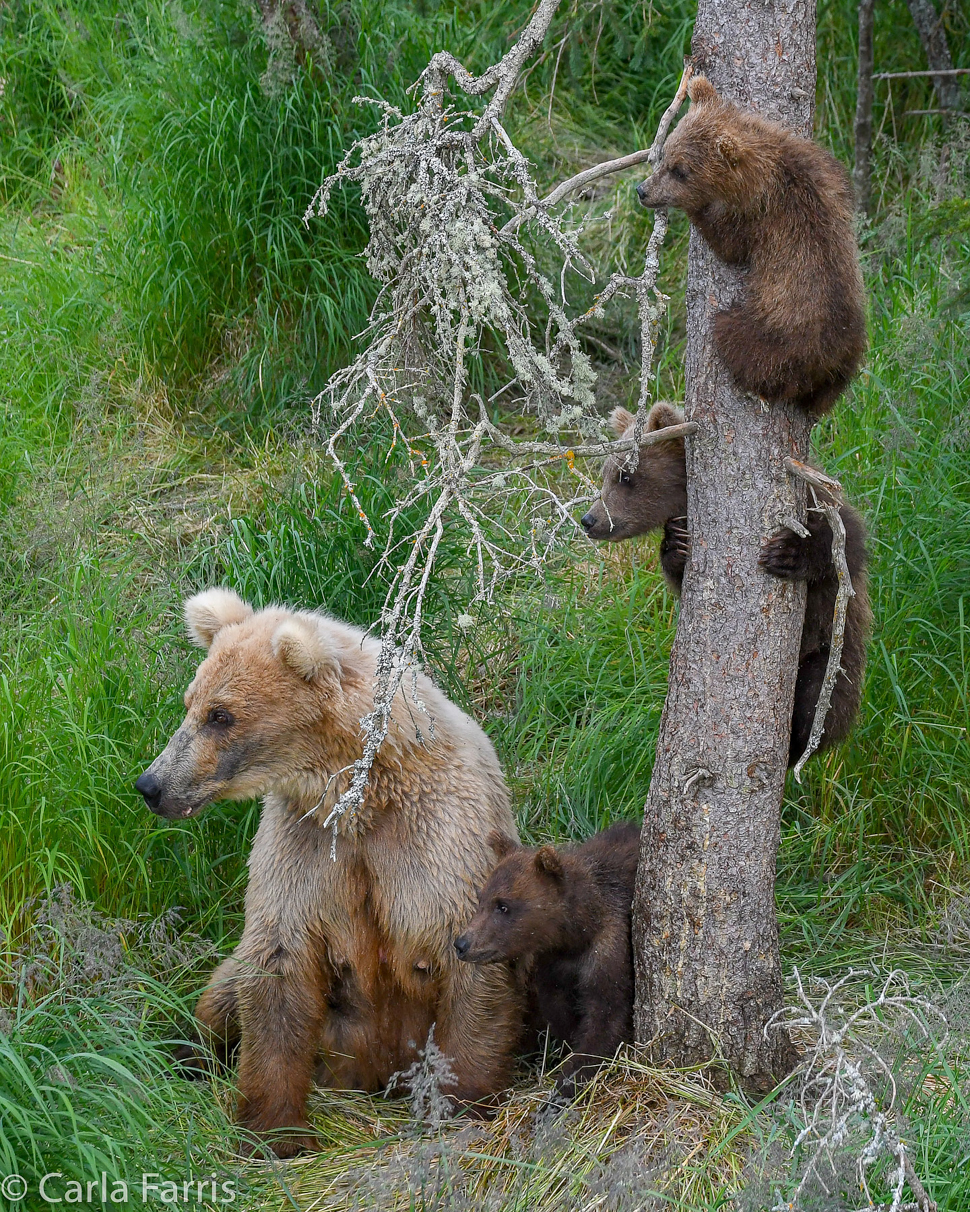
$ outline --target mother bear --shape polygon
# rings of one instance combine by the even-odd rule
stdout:
[[[505,1086],[522,1013],[507,969],[459,964],[452,942],[470,917],[495,859],[487,840],[493,830],[517,840],[505,784],[493,747],[479,726],[447,699],[422,672],[394,699],[387,738],[378,752],[361,809],[323,827],[362,751],[361,720],[372,709],[379,643],[359,630],[325,616],[273,607],[256,612],[229,589],[211,589],[187,600],[184,613],[191,638],[208,652],[185,695],[186,719],[136,785],[152,811],[170,820],[192,817],[214,800],[265,798],[250,857],[243,937],[235,950],[215,971],[195,1010],[202,1037],[219,1051],[240,1044],[238,1118],[248,1133],[267,1140],[281,1158],[316,1146],[305,1113],[311,1083],[375,1091],[412,1063],[434,1025],[437,1045],[450,1057],[456,1081],[448,1093],[457,1104],[475,1103]]]

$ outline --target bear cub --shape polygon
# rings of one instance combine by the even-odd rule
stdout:
[[[826,150],[774,123],[722,100],[705,76],[695,76],[688,88],[692,106],[665,144],[661,163],[636,192],[643,206],[681,208],[721,261],[748,267],[742,297],[715,318],[715,344],[739,388],[773,402],[793,401],[816,415],[829,410],[857,372],[866,344],[863,285],[853,227],[854,195],[846,170]]]
[[[633,977],[630,922],[641,829],[632,823],[618,823],[581,844],[559,849],[547,845],[530,850],[496,833],[489,839],[501,860],[481,892],[476,913],[454,945],[459,958],[475,965],[511,964],[519,990],[526,998],[529,1027],[537,1038],[545,1030],[572,1050],[557,1079],[558,1091],[568,1098],[623,1042],[633,1040]]]
[[[620,541],[662,528],[664,532],[660,547],[660,564],[671,589],[679,595],[690,548],[686,527],[687,487],[685,447],[682,439],[642,447],[635,470],[627,470],[616,458],[607,459],[601,494],[580,521],[590,539]],[[807,581],[807,595],[792,719],[789,766],[794,764],[806,748],[828,659],[838,581],[831,554],[832,531],[824,515],[809,511],[805,539],[784,526],[765,542],[758,562],[765,571],[780,578]],[[859,708],[871,618],[866,575],[867,558],[865,524],[856,510],[846,503],[839,508],[846,533],[846,558],[855,596],[849,599],[841,662],[842,673],[836,682],[819,749],[826,748],[844,739],[851,730]],[[645,429],[647,433],[684,422],[683,413],[668,402],[658,402],[649,410]],[[622,438],[633,437],[634,416],[625,409],[616,408],[610,418],[615,433]]]

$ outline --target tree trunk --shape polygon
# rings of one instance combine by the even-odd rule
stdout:
[[[721,1056],[754,1091],[768,1089],[793,1065],[794,1051],[783,1031],[764,1037],[763,1024],[782,1003],[782,980],[774,892],[776,860],[805,587],[768,577],[756,566],[761,543],[787,517],[804,518],[804,490],[784,469],[786,455],[805,460],[811,420],[796,408],[761,403],[738,392],[713,349],[713,316],[734,298],[742,275],[718,261],[695,230],[690,232],[686,414],[701,427],[687,442],[688,522],[692,539],[654,771],[646,806],[634,914],[634,947],[637,981],[636,1033],[657,1058],[688,1064]],[[815,92],[815,0],[750,4],[747,0],[700,0],[692,47],[696,68],[706,73],[723,96],[810,136]]]
[[[938,71],[951,71],[953,66],[941,17],[937,13],[931,0],[906,0],[926,54],[929,68]],[[932,77],[940,108],[958,111],[961,107],[961,89],[959,77],[941,75]]]
[[[857,103],[855,119],[855,153],[853,179],[856,195],[857,209],[864,214],[869,214],[871,202],[871,164],[874,50],[873,41],[873,26],[874,0],[860,0],[858,8],[858,60]]]

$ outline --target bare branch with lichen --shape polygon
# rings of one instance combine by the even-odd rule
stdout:
[[[913,994],[907,975],[898,969],[883,975],[870,969],[852,970],[834,982],[819,978],[807,984],[795,968],[796,1004],[774,1015],[764,1031],[782,1027],[811,1041],[803,1057],[798,1104],[802,1126],[791,1151],[803,1150],[806,1158],[798,1185],[790,1197],[778,1200],[771,1212],[797,1212],[816,1184],[828,1191],[825,1180],[837,1154],[855,1142],[859,1145],[855,1158],[856,1180],[866,1204],[856,1212],[936,1212],[936,1207],[915,1170],[909,1149],[894,1127],[896,1084],[893,1072],[867,1034],[884,1037],[893,1020],[916,1031],[919,1039],[932,1044],[931,1020],[943,1021],[941,1013],[926,999]],[[891,1202],[876,1203],[870,1186],[870,1173],[882,1158],[890,1160]],[[881,1100],[875,1086],[884,1083],[889,1093]],[[903,1202],[906,1184],[915,1199]],[[874,980],[879,984],[875,996],[868,990]]]
[[[356,491],[347,445],[375,425],[406,453],[413,474],[410,485],[386,518],[387,536],[377,567],[390,583],[380,621],[382,642],[372,711],[362,722],[363,751],[324,823],[350,829],[366,793],[371,766],[388,730],[392,702],[413,678],[422,655],[421,630],[425,599],[440,545],[448,527],[465,536],[476,601],[489,601],[499,584],[525,571],[541,572],[549,555],[577,532],[574,510],[597,490],[576,463],[577,456],[604,455],[615,448],[595,407],[596,371],[583,348],[582,329],[622,294],[638,300],[643,341],[638,433],[620,447],[635,461],[644,434],[657,332],[668,300],[655,288],[667,215],[657,211],[641,277],[614,274],[588,307],[575,307],[570,298],[571,274],[591,283],[595,274],[580,245],[585,223],[555,204],[569,189],[541,198],[531,165],[502,125],[505,108],[525,65],[537,54],[560,0],[540,0],[529,24],[503,59],[475,78],[448,53],[436,53],[414,87],[417,98],[413,113],[370,99],[381,117],[377,132],[357,141],[318,191],[304,218],[325,214],[335,185],[358,185],[369,224],[366,264],[381,287],[356,361],[333,376],[313,405],[313,424],[325,434],[327,452],[367,531],[366,546],[374,545],[378,531]],[[486,333],[508,360],[511,378],[487,400],[471,389],[470,366],[480,356]],[[498,403],[534,417],[539,435],[520,441],[493,421]],[[688,68],[646,158],[655,164],[670,125],[686,94]],[[470,97],[493,93],[480,113],[457,107],[448,92],[449,78]],[[677,426],[647,438],[669,441],[694,429]],[[597,168],[597,176],[628,166],[630,157]],[[401,522],[417,508],[424,520],[406,531]],[[555,278],[544,266],[548,260],[559,265]]]

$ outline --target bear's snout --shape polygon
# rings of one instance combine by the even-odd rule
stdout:
[[[608,515],[599,501],[588,512],[581,517],[580,523],[590,540],[608,540],[617,538],[617,519]]]
[[[459,959],[466,959],[470,948],[470,942],[466,936],[462,935],[455,940],[454,947],[457,955]]]
[[[135,783],[135,789],[143,796],[148,807],[155,812],[159,812],[162,795],[162,787],[155,775],[149,770],[141,774]]]
[[[658,196],[658,183],[662,169],[658,168],[654,174],[636,187],[636,195],[641,205],[650,208],[655,208],[666,204],[664,200]]]

